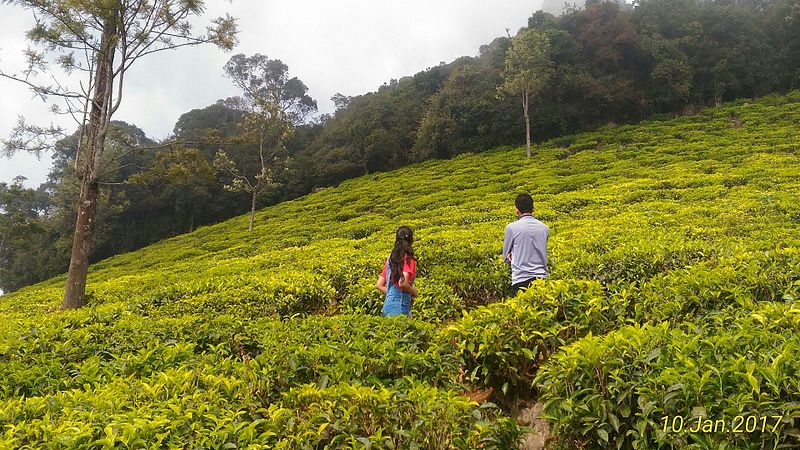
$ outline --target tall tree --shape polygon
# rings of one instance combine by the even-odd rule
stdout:
[[[310,114],[317,110],[317,103],[307,94],[308,88],[301,80],[296,77],[289,78],[288,66],[278,59],[272,60],[266,56],[258,53],[248,57],[243,54],[234,55],[226,64],[224,68],[226,74],[238,88],[242,89],[245,107],[249,108],[249,112],[259,112],[263,110],[277,109],[295,126],[302,124]]]
[[[214,163],[215,168],[232,179],[230,184],[225,185],[225,190],[232,192],[247,192],[250,196],[250,211],[248,231],[252,233],[258,197],[280,185],[276,180],[276,173],[284,169],[286,162],[282,155],[285,145],[293,130],[291,123],[281,111],[271,105],[266,104],[246,116],[240,124],[242,132],[239,138],[242,142],[253,141],[257,143],[258,153],[258,167],[254,174],[246,168],[253,161],[246,161],[238,166],[224,150],[219,150],[215,156]]]
[[[553,64],[550,58],[549,41],[545,33],[536,29],[528,29],[518,33],[512,40],[511,47],[506,56],[505,63],[504,80],[499,88],[501,92],[521,97],[526,127],[526,140],[527,156],[532,157],[529,107],[531,98],[540,95],[545,89],[549,83],[553,73]]]
[[[202,33],[194,33],[191,19],[204,11],[204,2],[200,0],[108,0],[100,2],[95,0],[0,0],[0,3],[17,5],[31,11],[37,23],[28,33],[28,38],[42,50],[28,50],[28,67],[23,75],[0,73],[4,76],[25,83],[37,94],[44,98],[55,96],[61,99],[81,130],[79,152],[74,162],[81,182],[71,256],[62,308],[76,308],[83,305],[92,237],[92,224],[96,211],[100,177],[104,169],[104,143],[112,117],[121,105],[125,77],[133,64],[148,55],[185,46],[212,43],[224,49],[231,49],[236,43],[236,23],[232,17],[218,18]],[[22,121],[4,147],[10,151],[21,149],[42,150],[48,135],[56,134],[58,130],[29,127]],[[82,75],[78,87],[70,87],[71,74],[76,72]],[[45,84],[36,76],[46,72],[55,84]],[[51,71],[50,64],[55,63],[63,72]]]
[[[286,143],[294,131],[294,127],[303,123],[309,114],[317,110],[317,104],[307,93],[308,87],[296,77],[289,78],[288,66],[279,60],[272,60],[261,53],[248,57],[243,54],[233,56],[224,67],[225,73],[243,93],[243,104],[245,115],[239,124],[241,131],[238,140],[243,143],[251,143],[256,145],[258,158],[255,172],[246,170],[254,158],[242,157],[239,165],[225,152],[221,150],[217,153],[214,163],[218,170],[225,173],[232,178],[232,182],[226,186],[227,190],[245,192],[249,193],[251,202],[249,226],[247,230],[252,231],[258,196],[278,186],[275,173],[284,169],[287,164],[283,155]]]

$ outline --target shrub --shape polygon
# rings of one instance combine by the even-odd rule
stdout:
[[[525,293],[503,302],[476,309],[465,314],[462,319],[444,329],[440,337],[443,347],[459,355],[469,378],[480,382],[514,398],[518,396],[530,396],[529,388],[538,368],[553,352],[566,343],[592,332],[601,333],[608,331],[617,325],[627,306],[623,304],[614,304],[612,299],[605,295],[600,284],[593,282],[557,280],[535,282]]]
[[[271,443],[277,448],[352,448],[356,447],[442,449],[466,449],[485,448],[502,449],[513,448],[520,439],[520,429],[510,419],[489,420],[498,416],[490,405],[479,406],[453,393],[424,386],[415,386],[406,391],[395,391],[343,384],[323,389],[310,385],[299,387],[287,393],[279,406],[273,406],[266,412],[278,431]]]
[[[710,321],[686,323],[679,328],[672,328],[667,324],[624,327],[605,336],[588,336],[561,350],[540,370],[535,382],[541,393],[540,399],[546,402],[545,412],[564,447],[601,448],[723,448],[718,446],[733,445],[737,448],[787,448],[800,445],[800,434],[794,421],[798,414],[800,362],[797,357],[799,310],[794,305],[767,305],[752,312],[730,308]],[[699,417],[725,420],[725,431],[692,433],[672,427],[674,417],[696,424]],[[771,428],[777,425],[777,432],[738,433],[734,431],[735,416],[752,416],[769,420]]]

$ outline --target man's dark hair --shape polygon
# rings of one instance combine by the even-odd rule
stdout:
[[[533,198],[528,194],[524,193],[518,195],[515,200],[515,205],[518,210],[523,214],[529,214],[533,212]]]

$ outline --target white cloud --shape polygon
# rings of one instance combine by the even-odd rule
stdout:
[[[207,18],[216,17],[227,12],[239,19],[240,45],[233,51],[250,55],[257,52],[284,61],[289,67],[290,73],[304,81],[323,112],[333,111],[332,97],[337,91],[349,96],[376,90],[382,84],[462,56],[477,54],[479,46],[505,34],[506,27],[514,31],[526,24],[528,17],[541,6],[542,0],[502,0],[491,2],[480,0],[410,0],[389,2],[369,0],[305,1],[220,0],[207,2]],[[221,98],[238,94],[222,73],[222,67],[231,55],[207,45],[153,55],[137,63],[126,80],[123,103],[115,118],[135,124],[153,138],[164,138],[169,134],[180,114],[194,108],[202,108]],[[35,123],[57,123],[63,126],[74,126],[65,118],[52,116],[41,102],[34,100],[25,88],[9,80],[0,79],[0,136],[7,136],[20,113]],[[0,65],[5,71],[12,72],[22,67],[21,52],[27,47],[23,34],[32,24],[30,13],[17,7],[2,5],[0,11]],[[45,155],[40,162],[25,155],[0,160],[0,181],[10,181],[17,173],[27,176],[32,186],[45,180],[50,158]]]

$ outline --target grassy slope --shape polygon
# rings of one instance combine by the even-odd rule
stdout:
[[[800,242],[800,158],[800,93],[771,97],[753,103],[739,102],[693,116],[601,130],[546,142],[529,161],[519,149],[504,149],[415,165],[395,172],[370,175],[257,213],[255,231],[248,235],[244,216],[92,265],[89,279],[90,307],[75,312],[49,313],[61,300],[62,276],[0,299],[0,370],[7,380],[0,402],[0,425],[11,427],[5,438],[16,445],[61,437],[68,446],[91,445],[118,433],[136,418],[156,430],[138,437],[147,442],[164,433],[165,442],[201,442],[212,447],[230,441],[231,428],[266,416],[277,431],[285,428],[278,413],[259,409],[280,405],[292,414],[316,404],[315,395],[351,403],[347,390],[362,385],[396,408],[396,395],[426,388],[425,398],[441,398],[454,429],[435,439],[423,428],[409,433],[425,448],[468,447],[503,434],[500,420],[489,432],[471,418],[472,406],[456,401],[465,370],[476,375],[470,382],[524,391],[548,352],[514,354],[469,348],[470,335],[484,344],[497,337],[491,321],[506,308],[517,318],[537,309],[551,293],[563,317],[565,296],[545,289],[522,306],[512,302],[480,307],[503,299],[508,276],[498,257],[504,225],[513,218],[512,197],[521,190],[533,194],[537,216],[551,226],[551,277],[612,305],[601,311],[603,326],[567,317],[518,324],[523,333],[534,324],[563,327],[553,331],[552,351],[590,332],[615,335],[624,324],[703,322],[708,312],[727,311],[726,304],[739,302],[740,310],[771,302],[792,303]],[[413,323],[359,318],[380,308],[380,297],[372,286],[399,224],[414,226],[421,273]],[[558,415],[558,431],[588,446],[630,440],[608,417],[594,417],[579,428],[563,405],[570,393],[547,391],[548,379],[538,379],[537,384]],[[193,410],[183,400],[191,393],[226,419],[216,428],[191,417],[172,427],[158,421]],[[261,428],[239,444],[299,442],[303,430],[289,427],[273,436]],[[160,405],[165,399],[132,388],[136,384],[175,386],[174,411]],[[385,443],[367,425],[354,431],[322,432],[322,441],[344,434],[356,446],[358,436]],[[85,403],[98,411],[126,411],[116,418],[86,417]],[[530,373],[508,372],[517,357],[528,358]],[[389,429],[409,429],[390,415],[377,421]],[[200,377],[218,377],[233,385],[226,389]],[[301,353],[308,368],[285,362]],[[514,335],[502,338],[515,345],[531,337]],[[261,378],[250,373],[250,360],[260,363]],[[576,315],[590,310],[577,294]],[[346,349],[324,353],[329,340]],[[441,333],[460,340],[460,346],[445,343]],[[48,397],[63,407],[36,405]],[[413,415],[428,410],[411,400]],[[664,437],[640,432],[643,442]],[[434,324],[444,321],[451,326],[440,333]],[[791,321],[781,333],[796,333]],[[581,352],[582,339],[568,350]],[[318,389],[303,398],[299,389]],[[105,405],[109,398],[118,398],[120,405]],[[302,318],[303,314],[323,313],[323,317]],[[461,310],[477,309],[462,320]],[[286,322],[272,318],[299,315]],[[686,444],[666,437],[669,445]],[[301,414],[300,421],[319,423]],[[364,408],[378,408],[378,399]]]

